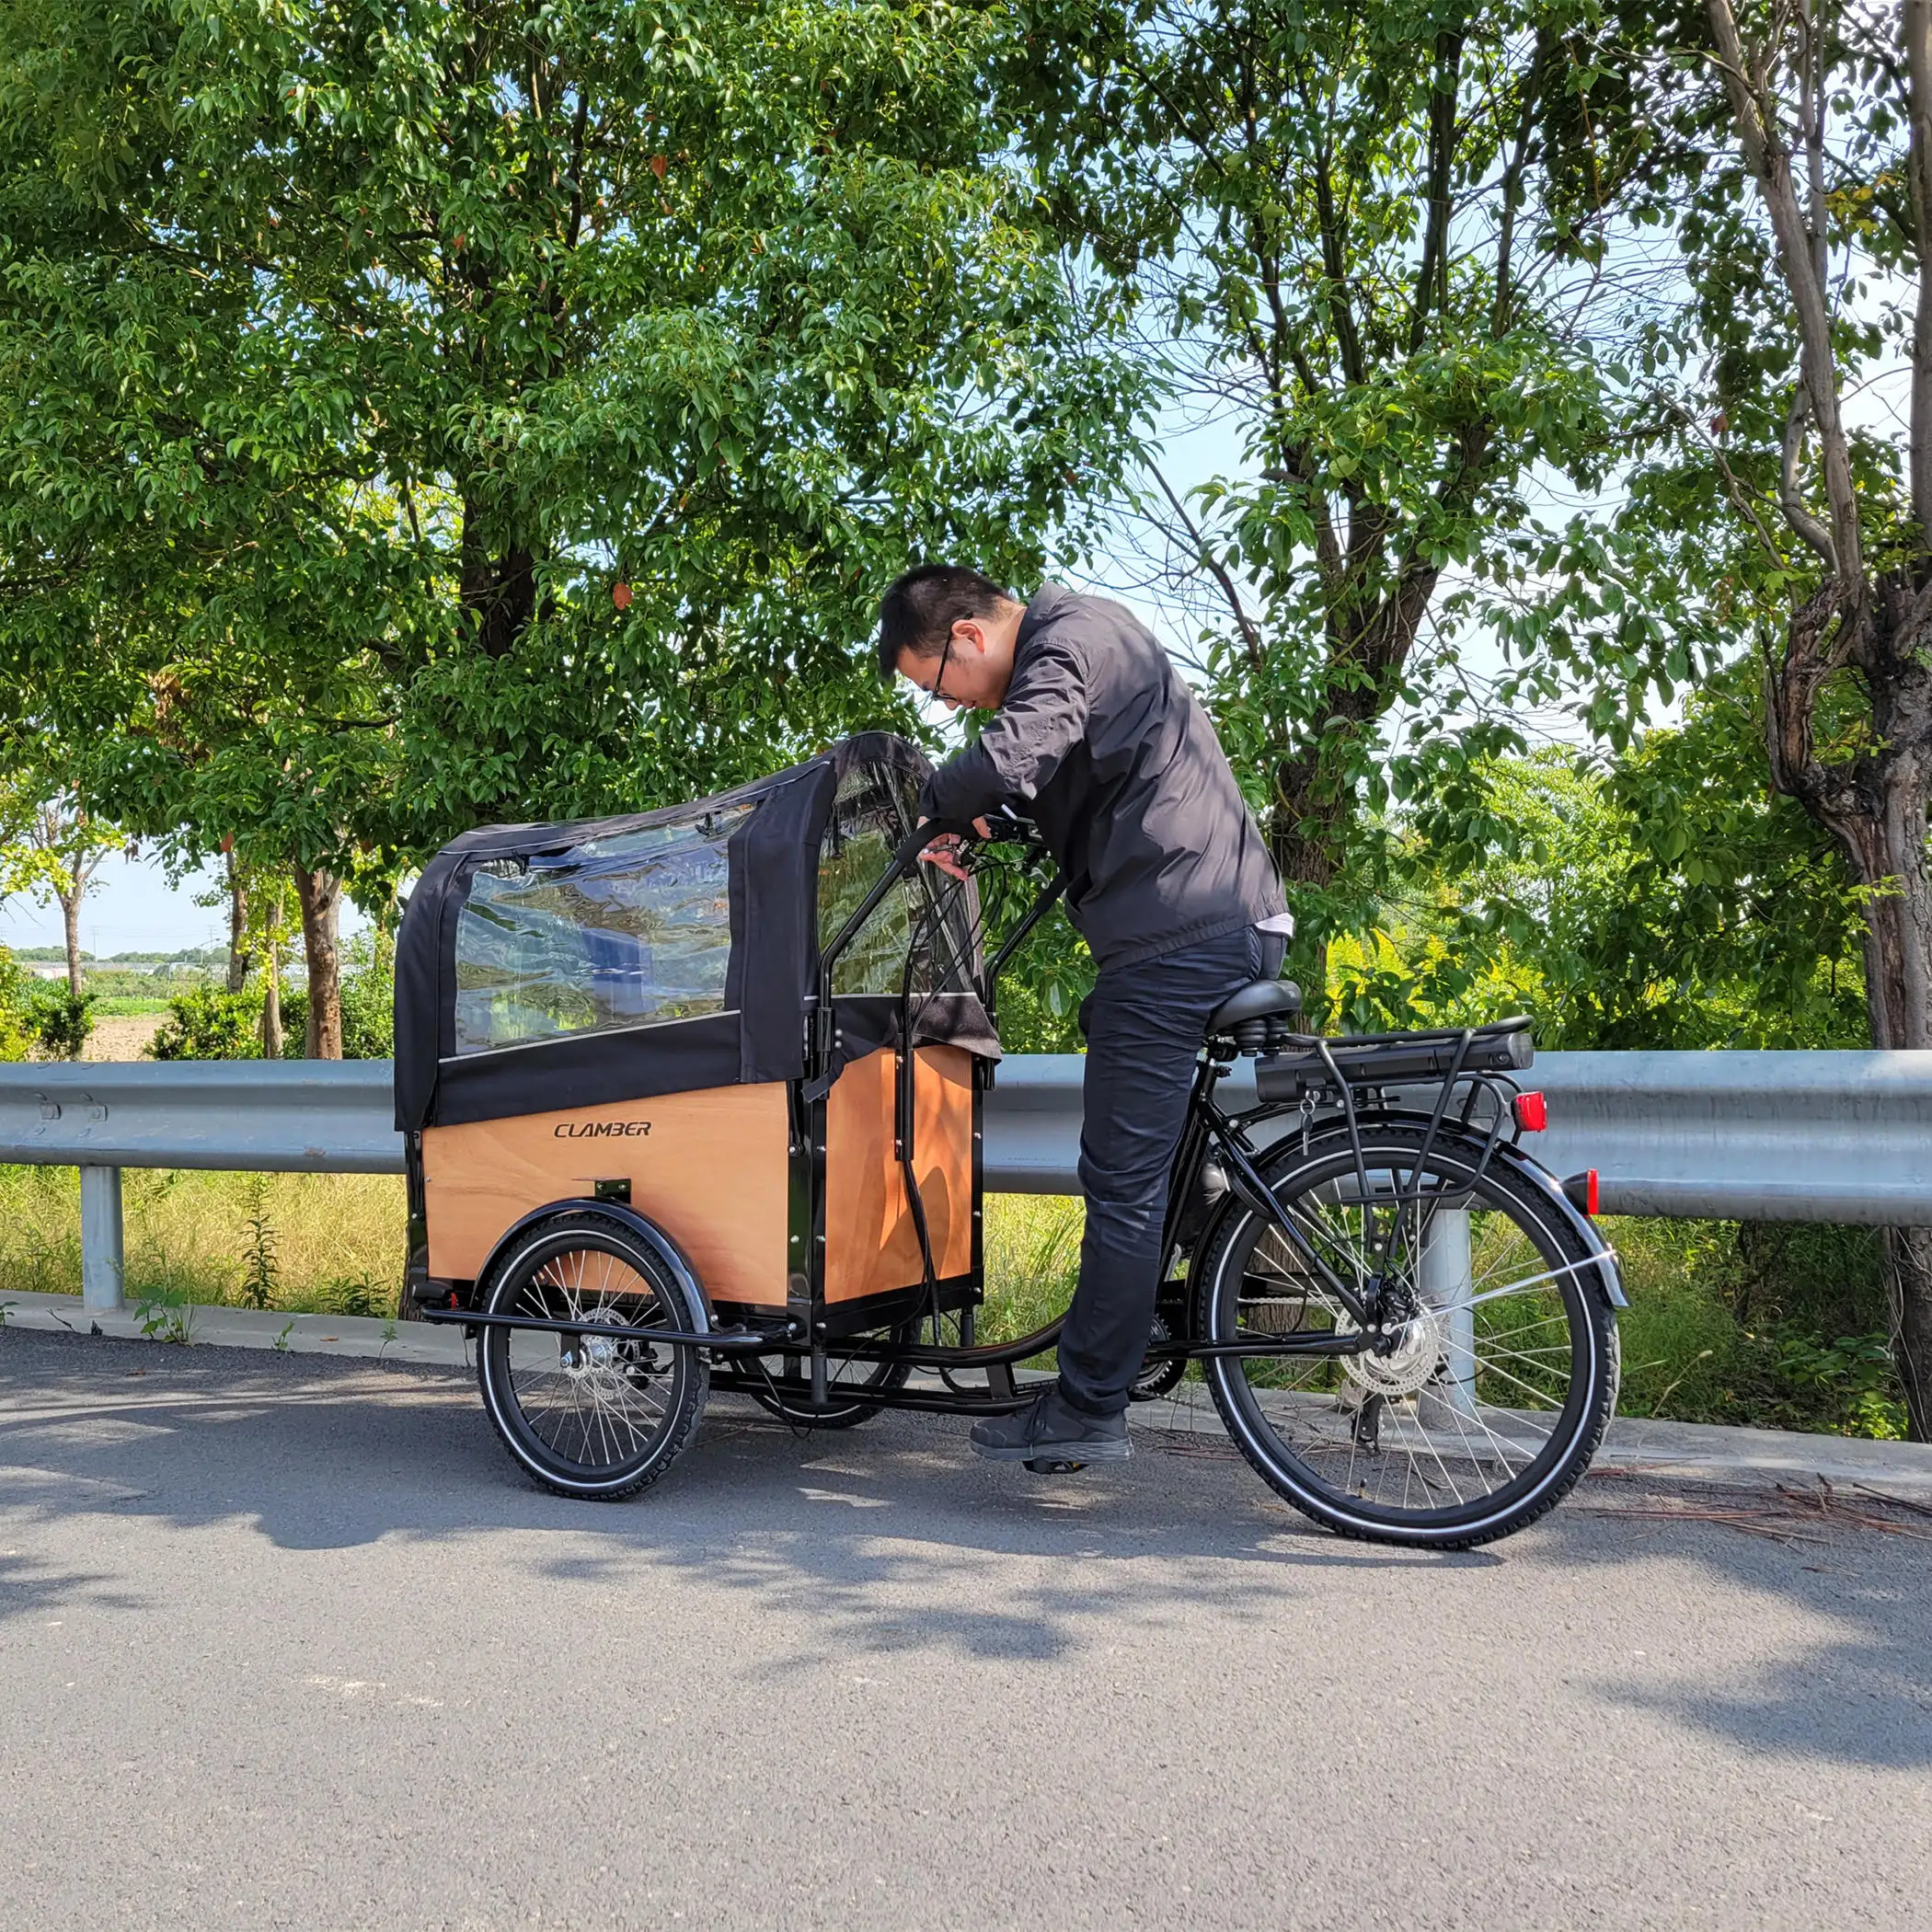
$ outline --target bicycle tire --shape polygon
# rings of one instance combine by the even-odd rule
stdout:
[[[1420,1275],[1420,1253],[1442,1211],[1483,1216],[1483,1239],[1526,1271],[1516,1285],[1478,1287],[1468,1305],[1466,1342],[1446,1340],[1453,1315],[1414,1289],[1418,1310],[1387,1358],[1206,1357],[1210,1392],[1231,1438],[1265,1483],[1313,1520],[1344,1535],[1417,1547],[1466,1548],[1516,1532],[1551,1510],[1587,1469],[1614,1410],[1619,1371],[1617,1325],[1590,1264],[1604,1252],[1505,1154],[1483,1163],[1481,1143],[1451,1132],[1430,1140],[1422,1124],[1364,1125],[1361,1162],[1372,1183],[1364,1209],[1354,1151],[1343,1128],[1296,1142],[1262,1166],[1262,1178],[1299,1227],[1322,1227],[1331,1268],[1346,1262],[1350,1227],[1373,1228],[1372,1213],[1397,1214],[1389,1203],[1421,1167],[1421,1198],[1389,1273]],[[1204,1243],[1196,1305],[1197,1332],[1211,1342],[1247,1333],[1294,1332],[1285,1320],[1311,1328],[1353,1325],[1271,1221],[1243,1202],[1233,1202]],[[1518,1294],[1537,1317],[1482,1352],[1483,1328],[1496,1329],[1494,1305]],[[1547,1433],[1538,1434],[1544,1411],[1496,1403],[1496,1395],[1553,1397],[1559,1374],[1564,1385]],[[1402,1465],[1400,1500],[1392,1500],[1382,1429],[1392,1420]],[[1568,1363],[1554,1333],[1512,1350],[1509,1336],[1552,1328],[1558,1305],[1569,1338]],[[1406,1397],[1362,1387],[1358,1376],[1398,1389],[1420,1370],[1426,1379]],[[1486,1461],[1503,1479],[1479,1489]]]
[[[797,1354],[776,1357],[787,1365],[763,1387],[753,1379],[774,1357],[758,1357],[740,1367],[738,1387],[767,1412],[797,1428],[844,1431],[860,1426],[880,1414],[883,1404],[868,1398],[873,1392],[892,1393],[904,1386],[911,1374],[910,1364],[893,1362],[852,1363],[850,1357],[839,1357],[835,1344],[828,1351],[835,1362],[828,1381],[828,1396],[847,1395],[851,1399],[819,1411],[810,1407],[810,1384],[802,1365],[808,1358]],[[910,1345],[917,1338],[917,1324],[908,1324],[880,1337]],[[863,1370],[856,1378],[839,1373],[840,1364]],[[800,1364],[797,1373],[791,1373],[791,1363]]]
[[[657,1481],[688,1445],[706,1408],[710,1367],[701,1350],[667,1345],[661,1363],[647,1339],[651,1327],[691,1332],[705,1326],[704,1311],[651,1247],[621,1223],[581,1212],[560,1214],[526,1231],[484,1286],[481,1307],[495,1314],[582,1317],[583,1328],[570,1332],[484,1327],[477,1345],[477,1376],[484,1406],[507,1452],[523,1471],[547,1489],[580,1499],[612,1501],[634,1495]]]

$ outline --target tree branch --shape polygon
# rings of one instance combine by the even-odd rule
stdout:
[[[1856,492],[1838,394],[1829,305],[1809,224],[1800,206],[1788,153],[1774,111],[1767,111],[1763,58],[1747,63],[1730,0],[1707,0],[1719,66],[1746,161],[1760,188],[1777,241],[1780,262],[1799,325],[1801,350],[1800,367],[1811,420],[1819,439],[1836,576],[1846,589],[1863,581],[1862,548]]]
[[[1910,133],[1908,168],[1918,283],[1913,345],[1909,433],[1909,470],[1912,509],[1922,555],[1917,576],[1932,566],[1932,0],[1903,0],[1903,27],[1909,79],[1908,115]]]
[[[1260,638],[1243,605],[1230,574],[1213,553],[1200,527],[1168,483],[1158,465],[1148,465],[1150,471],[1187,533],[1200,563],[1214,577],[1240,630],[1251,663],[1259,662],[1262,650]]]
[[[1808,396],[1801,382],[1794,391],[1782,439],[1779,505],[1790,528],[1820,557],[1832,575],[1838,575],[1837,558],[1830,532],[1803,501],[1800,473],[1802,449],[1809,419]]]
[[[1451,215],[1450,177],[1455,148],[1456,115],[1464,39],[1459,20],[1455,28],[1440,30],[1436,39],[1436,71],[1432,83],[1429,136],[1428,214],[1420,259],[1417,270],[1409,335],[1409,352],[1415,355],[1424,344],[1432,303],[1440,310],[1446,307],[1446,240]],[[1443,291],[1437,292],[1438,280],[1445,283]]]

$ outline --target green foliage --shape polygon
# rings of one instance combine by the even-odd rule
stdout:
[[[0,898],[22,891],[36,904],[59,904],[64,913],[76,906],[93,886],[100,864],[109,854],[129,849],[130,841],[121,828],[103,821],[72,795],[72,775],[58,747],[41,741],[29,731],[17,734],[7,747],[7,765],[0,775]]]
[[[32,982],[8,949],[0,946],[0,1062],[24,1060],[29,1056],[35,1036],[26,1009]]]
[[[68,986],[41,983],[33,988],[26,1012],[36,1042],[46,1057],[72,1060],[78,1059],[93,1029],[98,995],[90,991],[76,995]]]
[[[280,1285],[278,1249],[279,1236],[269,1209],[269,1190],[266,1175],[249,1175],[247,1220],[247,1236],[241,1283],[242,1299],[255,1308],[265,1310],[277,1305]]]
[[[1554,751],[1470,766],[1453,809],[1420,810],[1405,823],[1392,888],[1369,929],[1333,943],[1328,981],[1331,1018],[1353,1029],[1466,1022],[1526,1010],[1547,1048],[1854,1047],[1867,1042],[1859,959],[1859,902],[1831,844],[1792,801],[1767,794],[1757,761],[1761,725],[1749,663],[1730,669],[1689,701],[1682,726],[1649,730],[1619,758],[1607,761]]]
[[[323,1286],[322,1298],[328,1311],[353,1317],[376,1318],[392,1313],[398,1300],[395,1285],[383,1282],[367,1271],[351,1275],[336,1277]]]
[[[1597,81],[1596,6],[1563,0],[1451,11],[1409,0],[1368,11],[1341,0],[1029,0],[1004,82],[1058,219],[1113,279],[1179,405],[1234,429],[1244,462],[1181,500],[1156,474],[1140,499],[1174,589],[1199,613],[1201,654],[1217,720],[1296,900],[1298,966],[1310,964],[1329,935],[1355,925],[1383,881],[1382,812],[1463,759],[1522,742],[1512,719],[1478,720],[1459,653],[1472,622],[1512,623],[1536,664],[1535,608],[1512,608],[1542,543],[1532,499],[1555,476],[1593,491],[1614,463],[1620,373],[1604,356],[1604,316],[1589,302],[1628,155],[1597,140],[1588,101]]]
[[[407,1236],[401,1181],[390,1177],[247,1174],[132,1168],[125,1170],[126,1292],[131,1304],[157,1299],[181,1305],[248,1305],[243,1288],[256,1244],[249,1216],[259,1212],[274,1229],[274,1305],[288,1312],[340,1312],[334,1284],[345,1277],[373,1284],[367,1291],[395,1307]],[[0,1167],[0,1294],[81,1293],[78,1175],[71,1167]]]
[[[147,1340],[185,1346],[192,1342],[193,1305],[178,1290],[156,1289],[138,1298],[133,1310],[134,1319]]]
[[[1062,906],[1054,906],[1040,921],[1001,974],[995,990],[999,1035],[1007,1052],[1074,1052],[1085,1047],[1078,1023],[1079,1006],[1092,985],[1096,970],[1086,943],[1068,920]],[[990,959],[1029,910],[1046,876],[1011,847],[994,845],[981,852],[976,878],[981,901],[987,954]]]
[[[156,1032],[148,1052],[157,1060],[229,1060],[260,1058],[260,995],[245,992],[233,995],[215,985],[193,987],[168,1002],[169,1018]]]
[[[1823,1225],[1611,1220],[1602,1225],[1618,1253],[1632,1306],[1622,1317],[1625,1371],[1619,1407],[1624,1413],[1890,1438],[1904,1435],[1903,1398],[1891,1349],[1880,1243],[1876,1230]]]
[[[236,16],[224,0],[60,1],[0,20],[0,623],[7,703],[56,739],[83,791],[190,860],[224,845],[248,866],[327,865],[373,903],[404,863],[481,819],[571,816],[688,797],[776,765],[855,726],[912,719],[857,650],[880,589],[910,556],[953,553],[1017,583],[1038,580],[1050,543],[1079,546],[1088,499],[1118,466],[1141,391],[1061,259],[981,84],[998,12],[913,0],[705,0],[656,13],[605,0],[534,10],[510,0],[376,13],[335,3]]]

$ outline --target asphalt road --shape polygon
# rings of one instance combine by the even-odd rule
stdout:
[[[468,1381],[441,1373],[0,1331],[0,1915],[7,1926],[1109,1927],[1924,1926],[1932,1896],[1932,1540],[1651,1481],[1596,1481],[1545,1524],[1489,1551],[1432,1558],[1339,1543],[1277,1504],[1223,1444],[1145,1435],[1133,1463],[1098,1475],[1045,1480],[973,1461],[958,1422],[891,1417],[850,1436],[802,1439],[722,1397],[679,1468],[637,1502],[579,1506],[526,1487],[493,1441]],[[1719,1505],[1735,1523],[1672,1513]]]

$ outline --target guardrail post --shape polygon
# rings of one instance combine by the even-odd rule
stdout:
[[[124,1306],[124,1267],[121,1170],[117,1167],[82,1165],[80,1168],[83,1307],[91,1310],[117,1310]]]
[[[1418,1397],[1418,1420],[1424,1428],[1450,1428],[1455,1416],[1472,1417],[1476,1414],[1473,1287],[1470,1214],[1467,1210],[1437,1209],[1431,1219],[1420,1264],[1418,1287],[1423,1301],[1447,1315],[1444,1380],[1425,1386]]]

